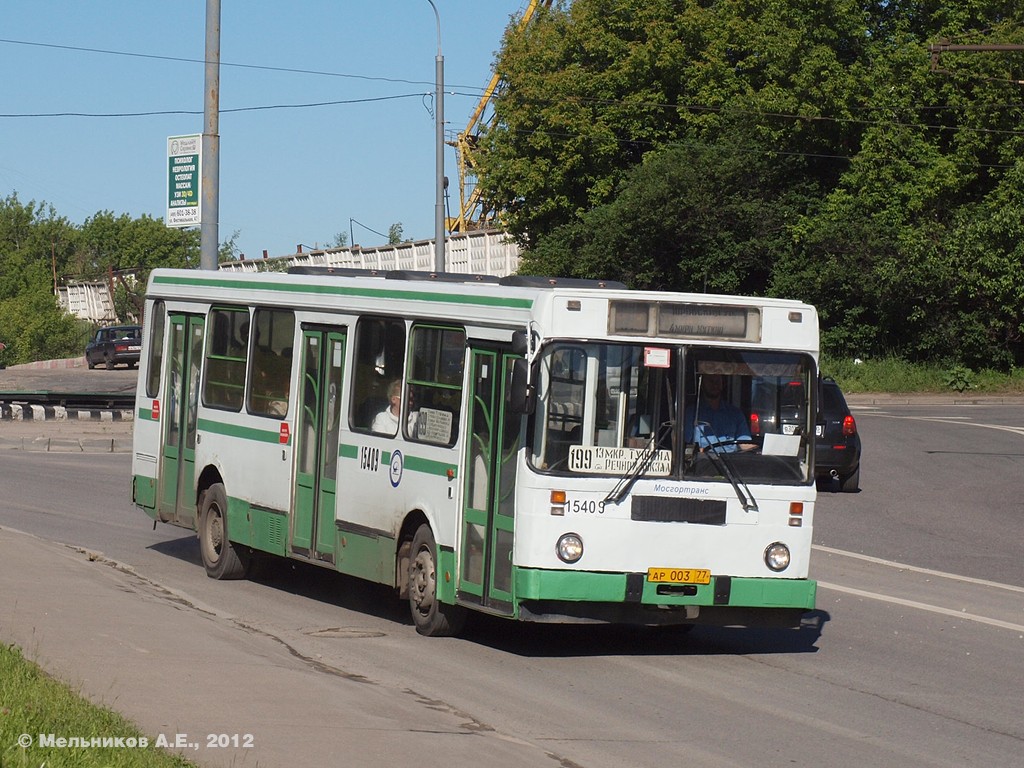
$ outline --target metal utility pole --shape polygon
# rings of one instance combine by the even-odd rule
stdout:
[[[444,60],[442,55],[440,18],[433,0],[427,0],[434,11],[437,28],[437,52],[435,60],[435,118],[436,142],[435,150],[436,156],[435,247],[434,272],[443,273],[446,265],[445,252],[444,179],[444,103],[443,98],[444,76]]]
[[[220,19],[221,15],[220,0],[206,0],[206,40],[205,63],[204,124],[202,142],[201,186],[202,194],[200,269],[214,271],[218,270],[219,230],[219,118]]]

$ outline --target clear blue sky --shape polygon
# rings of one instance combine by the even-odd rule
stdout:
[[[427,0],[221,0],[220,240],[238,232],[237,245],[247,258],[293,252],[296,244],[324,245],[351,229],[356,243],[372,246],[385,242],[389,226],[401,221],[406,239],[431,239],[434,233],[435,126],[431,111],[437,44],[435,16]],[[0,68],[6,73],[0,86],[0,195],[16,192],[21,202],[44,201],[77,225],[99,211],[165,217],[167,195],[167,136],[202,133],[206,2],[142,0],[4,0]],[[527,0],[434,0],[440,15],[445,72],[445,121],[448,134],[463,129],[491,76],[494,59],[510,17],[521,15]],[[445,170],[450,182],[450,210],[457,211],[457,174],[454,151],[446,146]],[[352,102],[313,107],[250,109],[322,102]],[[43,116],[66,112],[121,116]],[[170,111],[180,113],[131,117],[135,113]]]

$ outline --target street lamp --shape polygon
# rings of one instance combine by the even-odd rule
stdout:
[[[436,151],[435,242],[434,271],[440,273],[445,272],[445,245],[444,222],[444,114],[443,103],[444,63],[442,52],[440,19],[435,2],[428,0],[435,14],[437,30],[437,54],[435,60],[435,111]]]

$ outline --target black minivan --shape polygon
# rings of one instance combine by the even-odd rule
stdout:
[[[815,463],[816,478],[821,489],[828,489],[836,483],[842,492],[859,492],[860,482],[861,441],[855,420],[837,383],[830,377],[821,377],[819,391],[819,413],[815,431],[816,440]]]

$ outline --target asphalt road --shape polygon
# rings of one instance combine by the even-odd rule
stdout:
[[[67,361],[53,361],[53,367],[16,366],[0,369],[0,392],[30,391],[35,392],[79,392],[134,393],[137,380],[137,369],[119,367],[112,370],[101,368],[90,370],[86,367],[83,358]]]
[[[204,749],[188,755],[203,765],[379,765],[385,762],[469,766],[486,754],[490,765],[556,765],[598,768],[686,766],[1019,766],[1024,747],[1024,664],[1024,589],[1019,528],[1024,460],[1024,408],[1014,405],[886,404],[856,408],[866,450],[861,493],[818,495],[812,576],[820,581],[815,623],[799,632],[698,628],[688,635],[594,628],[515,625],[480,617],[463,638],[429,640],[416,635],[402,606],[387,590],[281,560],[249,582],[217,582],[205,578],[194,535],[152,523],[127,500],[130,455],[0,452],[0,526],[33,532],[42,542],[32,546],[11,532],[0,532],[0,638],[18,644],[92,697],[121,709],[148,732],[230,730],[253,733],[254,748]],[[50,541],[69,542],[94,554],[53,546]],[[109,569],[108,558],[129,570]]]

